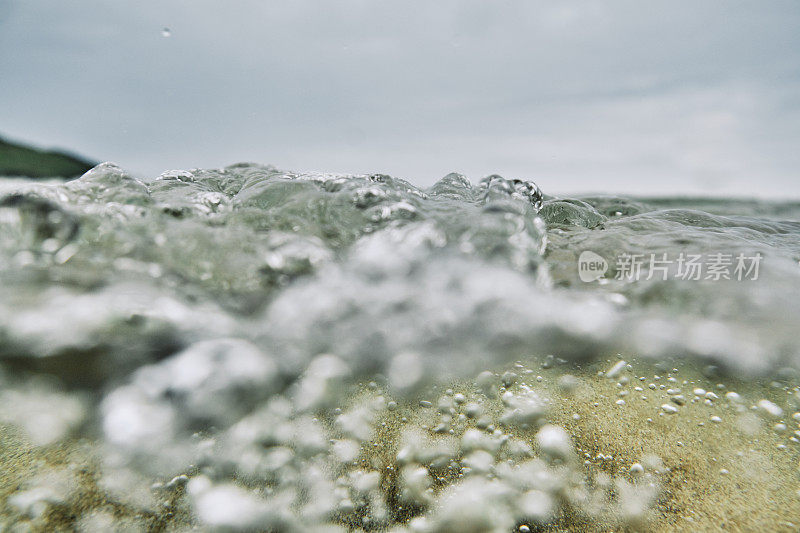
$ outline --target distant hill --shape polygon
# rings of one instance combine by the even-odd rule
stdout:
[[[0,176],[17,176],[35,178],[46,178],[57,177],[67,179],[79,176],[97,164],[61,151],[46,151],[15,143],[0,138]]]

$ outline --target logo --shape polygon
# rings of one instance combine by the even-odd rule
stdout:
[[[581,253],[578,260],[578,272],[580,279],[584,282],[591,282],[597,280],[602,277],[608,269],[608,264],[603,257],[591,251],[588,250]]]
[[[614,280],[629,282],[644,280],[666,280],[718,281],[727,280],[731,281],[758,280],[760,265],[764,256],[759,252],[749,255],[742,252],[736,253],[713,252],[704,254],[700,253],[695,254],[682,251],[671,255],[667,252],[653,253],[620,253],[616,258],[612,272]],[[610,266],[605,259],[597,253],[588,250],[581,253],[578,259],[578,275],[583,282],[591,282],[604,278]]]

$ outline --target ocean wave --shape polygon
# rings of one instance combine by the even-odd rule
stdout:
[[[716,379],[765,377],[789,388],[800,367],[800,346],[795,329],[800,317],[800,205],[695,199],[642,199],[611,196],[560,198],[544,195],[532,181],[489,176],[473,186],[463,175],[449,174],[427,189],[384,175],[348,175],[286,172],[269,166],[242,164],[221,169],[169,171],[151,180],[138,180],[108,162],[65,184],[7,181],[0,190],[0,356],[6,389],[56,394],[65,405],[63,414],[9,420],[34,430],[36,445],[47,445],[77,436],[90,436],[101,444],[108,479],[124,480],[122,493],[138,494],[148,478],[192,474],[172,484],[190,495],[199,520],[211,526],[284,530],[326,522],[380,529],[407,522],[414,531],[504,531],[524,519],[548,524],[564,506],[616,523],[638,519],[655,501],[658,484],[651,478],[637,489],[617,482],[621,508],[589,504],[594,492],[579,491],[580,463],[562,426],[546,425],[548,398],[508,377],[502,403],[495,392],[481,396],[506,410],[504,425],[532,431],[542,459],[532,459],[523,445],[491,444],[495,421],[478,430],[460,424],[461,445],[447,441],[460,400],[447,393],[436,424],[385,437],[410,455],[394,478],[362,465],[341,482],[335,477],[358,457],[397,402],[413,402],[491,369],[532,361],[599,368],[610,359],[641,359],[644,365],[684,364]],[[474,497],[504,516],[485,528],[463,503]],[[533,485],[494,465],[502,457],[529,470],[542,481]],[[409,443],[433,429],[441,442],[417,449]],[[472,477],[438,472],[458,457]],[[436,447],[443,447],[443,466],[435,465]],[[568,390],[571,374],[564,370],[559,382]],[[46,376],[57,381],[52,387],[36,385]],[[319,490],[319,509],[306,497]],[[354,400],[368,383],[367,400]],[[226,512],[222,500],[241,512]],[[22,394],[15,405],[33,401]],[[260,497],[246,492],[258,485]]]

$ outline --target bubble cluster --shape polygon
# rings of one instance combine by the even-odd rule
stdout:
[[[546,198],[533,182],[491,175],[475,185],[454,173],[423,189],[391,176],[296,173],[248,163],[217,170],[177,170],[143,181],[110,164],[103,164],[69,183],[2,182],[0,195],[0,439],[4,450],[0,526],[101,531],[113,528],[303,531],[524,531],[548,529],[641,528],[661,519],[676,528],[719,518],[704,502],[690,502],[683,472],[696,471],[699,483],[722,483],[728,492],[745,485],[762,507],[782,519],[797,507],[782,496],[800,441],[800,396],[796,384],[796,289],[786,283],[788,255],[796,253],[796,228],[787,222],[705,214],[619,198]],[[626,285],[612,280],[590,285],[576,282],[576,251],[674,245],[675,235],[689,234],[718,249],[741,237],[742,228],[775,258],[763,271],[767,282],[739,295],[728,283],[689,291],[658,282]],[[759,472],[771,473],[760,494],[749,480],[761,479]],[[782,504],[774,511],[761,493]],[[770,376],[765,387],[755,377]]]

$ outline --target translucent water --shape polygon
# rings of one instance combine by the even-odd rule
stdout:
[[[739,435],[734,452],[750,453],[753,438],[783,459],[763,459],[772,466],[797,455],[797,372],[800,367],[800,203],[608,197],[556,198],[545,196],[532,182],[489,176],[476,185],[453,173],[425,190],[386,175],[353,176],[288,172],[247,163],[218,170],[174,171],[140,182],[112,164],[102,164],[72,183],[46,184],[15,180],[0,181],[0,357],[3,391],[2,419],[19,429],[33,450],[87,438],[96,469],[91,490],[71,473],[44,468],[44,481],[11,465],[19,488],[5,492],[5,520],[64,524],[98,532],[112,522],[242,530],[308,531],[319,530],[505,531],[541,527],[644,527],[665,520],[664,488],[676,474],[670,450],[636,454],[635,434],[653,422],[666,432],[673,420]],[[621,412],[631,417],[615,444],[624,449],[590,453],[589,447]],[[795,498],[796,473],[782,467],[778,490]],[[798,509],[795,501],[770,518],[778,530]],[[683,272],[687,256],[698,256],[699,279]],[[115,508],[85,505],[87,493]],[[79,505],[89,509],[81,515],[53,511]],[[724,397],[734,382],[744,398]]]

